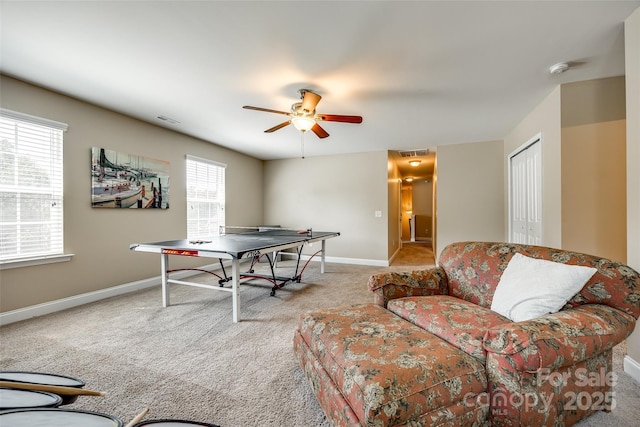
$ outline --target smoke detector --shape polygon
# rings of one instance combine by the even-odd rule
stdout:
[[[560,74],[565,72],[569,70],[570,66],[568,63],[562,62],[554,65],[549,68],[550,75],[551,74]]]

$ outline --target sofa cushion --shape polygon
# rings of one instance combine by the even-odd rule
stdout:
[[[517,253],[513,255],[499,281],[492,300],[491,309],[517,322],[531,319],[558,312],[567,302],[578,293],[598,269],[591,267],[565,264],[548,260],[531,258],[521,254]]]
[[[467,401],[472,405],[478,395],[485,392],[487,385],[484,367],[473,358],[430,333],[375,304],[366,304],[346,307],[328,308],[309,313],[301,318],[297,332],[304,341],[355,413],[362,425],[409,425],[411,421],[423,418],[425,414],[441,408]]]
[[[454,297],[446,296],[426,296],[424,297],[409,297],[392,300],[388,303],[388,309],[394,313],[446,341],[473,357],[484,365],[486,361],[486,351],[483,344],[483,338],[487,330],[495,326],[506,323],[512,323],[509,319],[491,310]]]

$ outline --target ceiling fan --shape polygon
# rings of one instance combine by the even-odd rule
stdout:
[[[348,123],[362,123],[362,116],[323,114],[317,114],[315,109],[322,97],[308,89],[299,89],[301,102],[294,103],[291,107],[291,111],[287,112],[251,106],[242,106],[247,109],[267,112],[286,115],[290,117],[288,120],[264,131],[270,133],[278,130],[292,123],[298,130],[304,132],[311,130],[320,138],[325,138],[330,135],[316,122],[323,121],[328,121]]]

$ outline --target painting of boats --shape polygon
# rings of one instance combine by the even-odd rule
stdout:
[[[91,168],[92,178],[92,207],[101,208],[164,209],[169,209],[169,162],[115,151],[98,147],[93,147]]]

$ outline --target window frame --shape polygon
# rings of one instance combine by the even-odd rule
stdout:
[[[187,239],[196,239],[220,235],[220,226],[226,225],[226,169],[227,165],[223,163],[191,155],[187,154],[185,160],[185,189],[186,195],[185,199],[186,213],[186,230]],[[201,167],[207,167],[220,168],[222,173],[222,182],[216,182],[217,187],[215,193],[217,199],[205,197],[204,200],[190,197],[190,187],[194,185],[189,180],[196,177],[190,176],[190,162],[194,162]],[[218,226],[212,231],[210,227],[208,233],[201,233],[190,234],[190,229],[192,233],[194,228],[190,226],[190,221],[198,221],[199,219],[190,218],[190,211],[194,203],[207,203],[211,205],[218,204],[218,211],[215,218],[218,219]],[[209,194],[212,188],[207,186],[206,188],[201,188],[203,194]],[[220,193],[222,193],[222,201],[220,201]],[[220,174],[220,171],[215,172]]]
[[[60,262],[69,261],[74,254],[64,254],[64,179],[63,175],[64,169],[63,160],[64,140],[63,133],[69,128],[67,124],[22,113],[10,110],[4,108],[0,108],[0,117],[6,120],[13,121],[15,126],[31,126],[48,128],[51,131],[61,131],[58,151],[59,155],[54,158],[49,158],[49,165],[56,164],[56,160],[60,161],[59,170],[57,171],[59,178],[51,191],[55,203],[60,205],[60,219],[54,223],[56,227],[55,234],[56,238],[60,240],[59,250],[37,254],[24,253],[22,257],[18,252],[6,258],[0,259],[0,270]],[[6,189],[20,193],[29,193],[28,187],[21,188],[17,185],[8,185]],[[19,155],[20,151],[14,150],[13,155]]]

